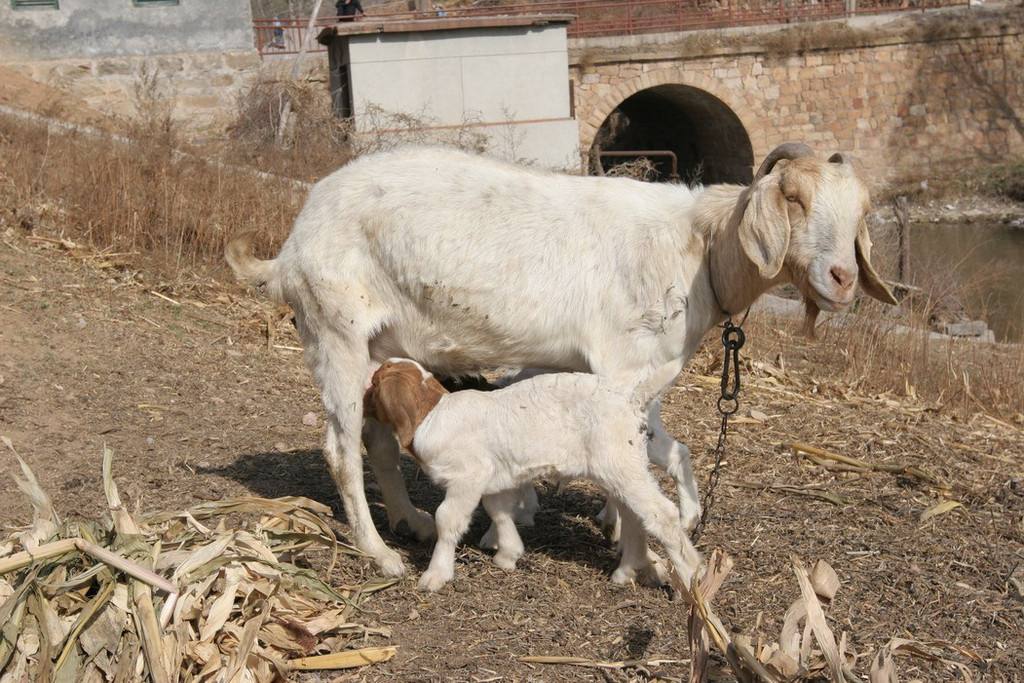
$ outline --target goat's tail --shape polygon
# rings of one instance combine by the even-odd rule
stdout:
[[[225,258],[238,280],[247,285],[263,289],[273,299],[280,302],[283,298],[280,291],[275,260],[262,260],[254,257],[251,243],[254,233],[249,232],[236,237],[228,243],[225,249]]]
[[[634,401],[640,406],[645,409],[651,404],[668,385],[672,383],[682,370],[683,362],[682,357],[668,362],[655,369],[650,375],[638,385],[633,394]]]

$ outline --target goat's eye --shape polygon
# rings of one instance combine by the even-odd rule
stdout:
[[[790,195],[785,197],[786,201],[791,203],[795,203],[799,204],[799,198],[793,195]]]

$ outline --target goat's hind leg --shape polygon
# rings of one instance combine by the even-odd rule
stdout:
[[[310,359],[313,372],[321,389],[322,398],[327,415],[327,426],[324,453],[330,473],[340,494],[355,545],[370,556],[385,576],[402,576],[406,571],[401,555],[386,546],[375,528],[365,496],[360,438],[362,432],[364,383],[370,368],[370,363],[367,339],[351,331],[340,331],[321,329],[312,340],[304,337],[304,345],[315,350]]]
[[[390,428],[372,419],[365,419],[362,435],[370,465],[379,484],[386,509],[390,528],[394,531],[401,531],[403,523],[419,542],[424,542],[434,537],[435,533],[434,521],[431,515],[415,507],[409,498],[400,466],[400,453],[396,437]]]
[[[668,584],[668,574],[661,558],[648,547],[648,536],[641,522],[628,506],[620,501],[616,501],[621,521],[621,533],[620,546],[621,552],[620,563],[611,576],[612,583],[623,585],[635,581],[643,585],[654,587],[660,587]],[[610,496],[609,503],[615,500]]]

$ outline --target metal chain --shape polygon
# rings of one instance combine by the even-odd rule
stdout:
[[[729,418],[739,410],[739,395],[741,387],[741,370],[739,352],[746,341],[742,326],[746,319],[746,313],[739,324],[733,324],[731,317],[723,324],[722,342],[724,353],[722,368],[721,393],[717,403],[717,408],[722,417],[718,441],[715,451],[715,462],[702,501],[702,509],[701,516],[694,530],[692,537],[694,544],[701,538],[710,516],[710,511],[715,501],[714,494],[719,481],[722,461],[725,455]]]

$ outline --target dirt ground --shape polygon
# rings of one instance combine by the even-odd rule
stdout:
[[[862,673],[875,650],[894,636],[949,642],[948,656],[965,664],[976,681],[1024,681],[1024,434],[1020,425],[979,415],[959,419],[907,398],[857,394],[838,384],[789,324],[763,320],[750,323],[752,371],[744,388],[744,417],[735,424],[710,526],[700,545],[704,553],[719,546],[735,559],[736,567],[716,599],[718,614],[731,627],[777,640],[785,608],[800,595],[789,558],[829,561],[843,585],[828,611],[834,631],[846,633]],[[232,286],[205,279],[170,288],[106,255],[86,254],[9,230],[0,241],[0,433],[10,438],[66,516],[98,517],[103,511],[99,464],[103,444],[112,446],[121,493],[144,511],[244,494],[307,496],[334,506],[339,536],[347,533],[338,499],[320,457],[322,420],[318,398],[286,322],[276,323],[270,344],[263,335],[267,306]],[[663,589],[613,586],[608,579],[617,557],[592,520],[602,502],[591,487],[574,483],[562,495],[544,484],[536,527],[523,532],[527,551],[516,573],[504,573],[473,545],[485,528],[481,513],[460,549],[456,581],[433,596],[416,591],[415,580],[428,561],[430,548],[386,532],[385,539],[405,553],[413,575],[370,600],[362,621],[392,628],[392,637],[369,644],[396,644],[399,654],[388,663],[341,676],[338,680],[473,681],[686,679],[688,655],[684,608]],[[703,488],[717,431],[712,354],[703,350],[666,400],[666,423],[691,449]],[[947,494],[964,506],[922,522],[920,514],[940,500],[936,488],[908,474],[830,472],[780,446],[795,440],[875,463],[919,466],[951,486]],[[643,660],[637,666],[608,670],[522,663],[524,655],[566,655],[598,660]],[[941,663],[899,657],[900,680],[955,681],[959,675]],[[6,527],[27,521],[30,509],[10,483],[0,501],[0,522]],[[406,463],[414,501],[429,510],[437,505],[438,492]],[[331,581],[357,580],[373,573],[367,562],[347,557]],[[10,482],[17,463],[8,455],[0,457],[0,481]],[[380,529],[387,527],[378,494],[370,483],[371,503]]]

